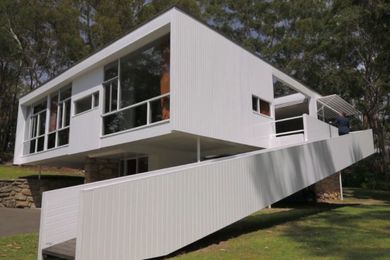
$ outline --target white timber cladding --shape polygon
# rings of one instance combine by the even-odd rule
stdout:
[[[223,159],[189,165],[185,167],[174,168],[142,175],[123,178],[114,183],[107,183],[82,190],[78,218],[78,226],[76,252],[76,259],[90,260],[101,259],[144,259],[166,255],[224,227],[301,189],[321,180],[370,155],[374,152],[371,129],[334,138],[281,149],[269,149],[240,155],[233,158]]]
[[[120,235],[117,239],[128,239],[127,234],[136,236],[119,245],[127,247],[122,249],[122,259],[129,259],[126,250],[134,250],[138,246],[129,242],[140,238],[144,241],[157,231],[161,241],[157,242],[156,238],[151,238],[153,250],[160,244],[164,249],[157,254],[152,251],[149,257],[168,253],[173,248],[167,248],[176,238],[181,243],[190,236],[194,238],[225,224],[235,218],[241,218],[247,216],[241,210],[246,212],[264,207],[315,181],[323,178],[371,154],[374,150],[371,131],[360,131],[347,135],[314,143],[302,144],[298,146],[269,149],[235,156],[235,159],[217,159],[129,176],[45,192],[43,193],[39,245],[39,252],[45,248],[77,237],[78,241],[83,241],[78,248],[92,238],[91,242],[100,235],[98,243],[109,236]],[[94,196],[95,200],[81,203],[82,190],[92,193],[99,187],[98,193],[103,192],[105,196],[100,200],[100,195]],[[99,222],[97,232],[109,232],[108,236],[101,233],[92,235],[90,228],[97,222],[89,223],[93,219]],[[170,228],[177,224],[172,230],[182,229],[179,235],[172,235]],[[121,226],[123,231],[116,233],[108,228]],[[187,213],[192,224],[184,225],[180,221],[187,219]],[[78,259],[94,259],[89,257],[84,258],[78,253]],[[142,222],[143,217],[153,218],[151,223],[149,218]],[[85,207],[93,203],[93,209]],[[123,234],[129,230],[131,225],[133,229],[129,233]],[[98,257],[95,259],[112,259]],[[150,250],[142,246],[142,250]],[[133,217],[128,214],[138,214]],[[93,250],[90,244],[88,250]],[[86,230],[81,228],[87,225]],[[173,214],[171,219],[168,214]],[[96,212],[97,207],[100,211]]]
[[[22,164],[90,151],[117,144],[120,144],[170,133],[169,121],[159,124],[152,129],[149,126],[141,127],[140,131],[129,130],[122,133],[114,134],[111,141],[109,137],[105,137],[102,141],[102,128],[103,100],[104,96],[102,83],[103,83],[104,66],[158,38],[170,32],[170,24],[172,11],[161,15],[152,21],[146,24],[86,59],[22,98],[19,101],[19,108],[17,128],[17,136],[15,146],[14,164]],[[34,154],[23,155],[23,143],[25,139],[24,134],[26,130],[26,122],[28,118],[27,107],[35,102],[52,94],[72,82],[72,109],[71,114],[74,115],[74,101],[92,94],[99,90],[99,106],[85,113],[71,117],[70,122],[69,144],[60,148],[42,151]],[[172,107],[174,101],[170,100]]]
[[[173,128],[185,132],[256,146],[267,147],[268,135],[272,132],[268,125],[263,123],[272,121],[273,107],[271,107],[271,117],[252,113],[252,94],[272,104],[273,100],[272,70],[270,66],[236,44],[180,11],[177,11],[172,24],[172,61],[174,74],[172,79],[174,88],[173,96],[177,105],[172,108]]]
[[[32,163],[61,156],[72,155],[157,136],[177,131],[258,147],[270,147],[270,136],[275,132],[270,122],[274,121],[273,75],[310,98],[310,115],[316,115],[316,99],[319,95],[263,61],[254,55],[176,8],[173,8],[84,60],[34,91],[21,98],[19,109],[14,164]],[[170,120],[104,136],[102,135],[103,93],[103,75],[104,66],[162,36],[170,33],[171,40],[170,99]],[[99,107],[82,114],[70,117],[69,144],[63,147],[22,156],[23,134],[26,130],[26,107],[51,94],[70,83],[72,84],[72,115],[74,115],[74,101],[99,91]],[[270,116],[252,112],[252,95],[270,103]]]

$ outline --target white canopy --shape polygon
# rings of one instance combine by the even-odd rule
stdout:
[[[360,114],[360,112],[356,109],[349,103],[336,94],[331,95],[322,97],[317,100],[320,106],[319,105],[318,113],[323,115],[323,117],[328,118],[333,118],[337,116],[341,113],[345,113],[348,116],[354,116]]]

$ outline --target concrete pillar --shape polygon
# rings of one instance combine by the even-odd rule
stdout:
[[[322,201],[335,200],[342,199],[342,191],[341,176],[341,172],[338,172],[318,182],[314,185],[314,190],[316,197],[317,201],[321,202]]]
[[[85,183],[87,183],[104,180],[119,177],[119,160],[100,159],[92,158],[88,158],[85,165]]]

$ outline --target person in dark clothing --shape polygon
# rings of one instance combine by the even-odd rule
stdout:
[[[340,135],[344,135],[349,133],[350,131],[350,122],[348,118],[347,119],[346,114],[347,113],[343,112],[336,118],[336,122],[335,122],[338,127],[339,136]]]

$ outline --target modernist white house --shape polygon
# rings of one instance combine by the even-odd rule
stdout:
[[[308,88],[177,8],[172,8],[69,69],[20,99],[14,164],[43,164],[85,167],[87,184],[43,193],[39,246],[39,260],[57,246],[71,245],[76,259],[143,259],[166,255],[224,227],[293,193],[319,181],[372,154],[374,150],[371,130],[354,132],[340,137],[336,128],[324,122],[339,112],[356,113],[353,107],[336,95],[324,97]]]

